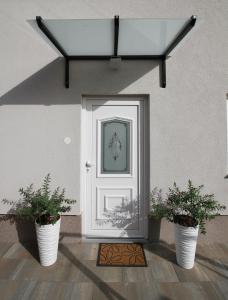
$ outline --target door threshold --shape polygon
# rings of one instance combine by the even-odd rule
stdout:
[[[91,243],[142,243],[144,244],[149,242],[148,239],[142,238],[103,238],[87,237],[83,237],[82,240],[82,242]]]

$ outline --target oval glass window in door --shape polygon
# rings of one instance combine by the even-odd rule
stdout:
[[[106,174],[130,174],[130,123],[131,122],[117,119],[106,121],[101,122],[101,173]]]

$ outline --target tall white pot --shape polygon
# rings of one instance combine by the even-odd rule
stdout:
[[[195,256],[198,233],[199,227],[197,226],[196,228],[192,227],[188,227],[182,226],[178,224],[175,224],[175,230],[176,250],[176,257],[178,265],[186,269],[191,269],[194,265]]]
[[[36,223],[35,223],[37,239],[39,252],[40,262],[42,266],[49,266],[55,263],[57,259],[58,249],[59,238],[60,226],[61,218],[54,224],[44,225],[40,225]]]

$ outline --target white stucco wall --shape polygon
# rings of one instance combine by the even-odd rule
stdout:
[[[54,178],[53,185],[61,185],[66,187],[67,195],[79,200],[72,213],[80,214],[80,136],[81,94],[148,94],[150,98],[150,179],[151,187],[158,186],[166,189],[174,181],[183,186],[190,177],[197,184],[204,184],[208,192],[215,193],[218,200],[228,205],[228,179],[223,178],[227,174],[226,119],[226,105],[228,58],[227,60],[228,1],[197,0],[189,2],[181,0],[171,1],[152,0],[138,1],[56,1],[15,1],[0,1],[0,34],[1,38],[0,59],[0,135],[0,198],[18,199],[18,188],[34,182],[36,186],[49,171]],[[64,89],[64,65],[62,59],[57,59],[58,55],[27,22],[37,15],[47,18],[110,18],[117,14],[124,17],[186,17],[196,14],[203,20],[198,29],[179,47],[174,56],[167,61],[167,89],[161,89],[159,85],[159,70],[156,63],[147,61],[123,62],[119,71],[110,70],[108,62],[73,62],[70,66],[70,89]],[[9,209],[0,203],[0,213],[6,213]],[[64,142],[64,137],[70,137],[72,141],[68,146]]]

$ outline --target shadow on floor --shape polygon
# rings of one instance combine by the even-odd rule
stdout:
[[[159,243],[145,244],[144,243],[144,248],[153,253],[167,260],[173,264],[177,265],[176,258],[175,245],[166,243],[165,241],[160,241]],[[207,257],[197,252],[197,249],[196,251],[196,258],[197,264],[205,268],[206,270],[211,271],[219,276],[220,276],[225,279],[228,279],[228,276],[227,276],[223,273],[224,271],[228,272],[228,268],[227,264],[222,264],[219,260]],[[184,271],[188,272],[188,269]]]
[[[161,241],[160,242],[156,242],[152,243],[144,244],[144,249],[145,249],[150,252],[175,264],[176,264],[176,258],[175,249],[175,245],[166,243],[167,242]]]
[[[66,245],[62,244],[61,243],[61,247],[59,247],[59,251],[73,264],[86,276],[96,285],[107,298],[108,299],[112,300],[116,299],[121,300],[125,300],[126,298],[122,296],[112,288],[106,283],[103,281],[101,281],[99,277],[95,274],[87,267],[80,261],[79,261],[69,249]]]
[[[17,231],[18,241],[34,258],[35,260],[39,261],[39,255],[38,248],[36,240],[36,235],[34,221],[24,220],[17,218],[15,215],[9,214],[0,217],[0,225],[2,221],[3,222],[7,222],[8,221],[10,225],[15,226]]]

